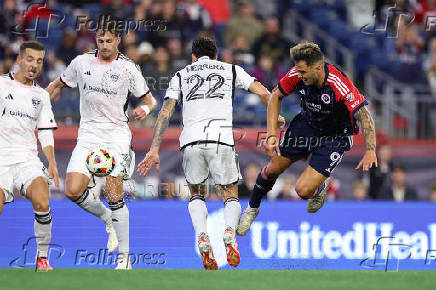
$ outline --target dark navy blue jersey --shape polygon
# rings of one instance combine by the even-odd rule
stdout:
[[[348,78],[341,71],[331,64],[325,63],[325,70],[326,74],[324,82],[321,88],[313,86],[308,86],[303,83],[302,79],[297,70],[293,67],[280,81],[278,85],[279,90],[285,95],[294,93],[301,97],[301,102],[302,110],[301,114],[309,125],[322,135],[332,136],[333,135],[352,135],[358,133],[359,129],[353,114],[363,106],[368,104],[365,98]]]

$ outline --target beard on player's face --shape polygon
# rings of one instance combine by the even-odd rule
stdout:
[[[318,86],[319,82],[320,84],[320,79],[322,76],[321,70],[318,65],[314,65],[310,66],[306,75],[304,79],[303,77],[303,80],[306,79],[306,85],[313,86]]]
[[[120,41],[119,37],[116,36],[109,32],[105,32],[107,33],[97,35],[97,45],[99,53],[101,58],[105,60],[109,60],[113,59],[118,52],[118,46]]]

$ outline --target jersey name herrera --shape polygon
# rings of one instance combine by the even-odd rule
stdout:
[[[196,71],[211,70],[225,70],[224,66],[220,64],[203,64],[197,65],[193,64],[191,65],[186,67],[186,72],[188,73],[192,71]]]

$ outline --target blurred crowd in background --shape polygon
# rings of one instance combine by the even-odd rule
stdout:
[[[101,15],[110,15],[113,19],[137,21],[143,25],[127,31],[123,36],[120,50],[140,66],[154,95],[159,99],[164,93],[172,74],[191,62],[190,46],[193,39],[199,34],[209,35],[215,38],[219,48],[219,60],[239,64],[271,90],[290,67],[289,48],[295,44],[293,40],[285,37],[289,24],[285,21],[289,11],[296,9],[309,18],[316,17],[314,22],[330,20],[328,14],[324,17],[317,17],[316,10],[334,12],[338,26],[344,20],[347,27],[335,30],[339,35],[332,35],[339,42],[350,43],[351,50],[365,50],[355,58],[356,76],[351,76],[359,84],[372,59],[374,63],[401,82],[424,86],[436,94],[436,42],[434,37],[436,29],[436,0],[377,0],[369,1],[347,0],[184,0],[113,0],[91,1],[65,1],[49,0],[46,5],[30,4],[42,1],[0,0],[2,8],[0,14],[0,73],[6,73],[14,69],[19,44],[23,39],[35,37],[46,45],[47,53],[43,74],[39,82],[44,86],[57,77],[75,56],[95,48],[95,34],[84,25],[79,25],[79,19],[89,19],[97,21]],[[259,126],[265,124],[265,119],[255,120],[254,115],[265,112],[257,98],[240,92],[235,100],[235,121],[245,126]],[[79,122],[77,93],[66,91],[63,97],[53,104],[59,120],[70,125]],[[385,33],[377,33],[363,43],[352,41],[348,34],[359,35],[359,30],[372,30],[379,32],[385,28]],[[283,107],[285,116],[292,116],[299,111],[298,101],[288,98]],[[173,119],[174,123],[180,120],[180,116]],[[136,105],[132,99],[132,106]]]
[[[74,57],[95,48],[95,33],[83,25],[78,25],[78,19],[86,18],[98,21],[100,15],[110,15],[113,19],[138,21],[143,26],[123,33],[120,51],[139,65],[153,94],[160,103],[170,80],[175,72],[191,62],[191,42],[199,34],[214,36],[219,48],[218,59],[223,61],[240,65],[269,89],[273,89],[292,64],[289,57],[289,50],[296,42],[286,37],[288,11],[295,9],[308,17],[314,7],[326,7],[337,14],[339,23],[344,22],[347,28],[332,36],[347,46],[349,41],[346,31],[352,33],[367,30],[384,30],[384,34],[376,34],[369,44],[361,45],[357,41],[358,49],[365,49],[356,60],[356,75],[349,76],[362,88],[363,76],[371,61],[400,82],[413,85],[421,85],[436,96],[436,12],[436,0],[265,0],[180,0],[153,0],[47,1],[47,6],[33,3],[42,1],[0,0],[0,74],[15,70],[19,45],[23,40],[35,37],[45,45],[47,49],[43,73],[39,80],[40,86],[45,86],[61,74]],[[358,200],[417,200],[416,190],[407,184],[407,169],[392,161],[389,144],[379,147],[379,167],[360,177],[353,185],[353,199]],[[235,125],[260,127],[266,125],[266,110],[256,96],[243,92],[237,92],[234,101]],[[53,101],[52,105],[59,125],[77,125],[79,120],[79,98],[77,90],[64,90],[60,98]],[[294,190],[296,176],[289,174],[282,177],[268,198],[274,199],[300,200]],[[239,189],[241,197],[248,197],[254,185],[260,164],[249,163],[242,170],[244,180]],[[298,100],[294,98],[285,98],[282,113],[287,118],[294,116],[300,109]],[[340,181],[334,178],[329,190],[331,200],[339,195]],[[176,185],[167,187],[161,197],[177,198]],[[429,188],[428,200],[436,201],[436,184]],[[131,124],[138,127],[152,126],[155,120],[149,117],[146,122]],[[161,178],[168,184],[176,184],[176,176],[170,175]],[[180,107],[172,120],[172,125],[180,125]],[[138,190],[138,199],[147,195],[145,190]],[[210,199],[218,199],[218,194],[211,190]],[[134,98],[130,98],[130,108],[137,106]],[[371,58],[365,57],[370,52]]]

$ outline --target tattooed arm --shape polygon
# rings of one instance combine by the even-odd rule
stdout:
[[[168,126],[169,122],[170,119],[173,113],[177,103],[177,100],[167,98],[164,102],[162,107],[155,125],[154,130],[153,139],[150,151],[158,151],[162,140],[163,135]]]
[[[370,113],[366,107],[367,106],[363,106],[353,115],[359,122],[361,126],[362,132],[364,138],[366,149],[364,156],[355,169],[358,169],[362,167],[365,172],[374,165],[373,164],[377,167],[377,159],[375,151],[376,147],[376,140],[375,125]]]
[[[164,133],[168,126],[171,117],[177,104],[177,100],[169,98],[166,98],[164,102],[155,125],[154,130],[152,144],[150,150],[142,161],[139,163],[137,171],[138,171],[140,175],[146,175],[151,168],[156,164],[156,169],[159,173],[160,168],[159,149]]]

